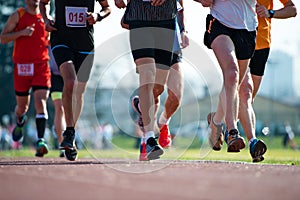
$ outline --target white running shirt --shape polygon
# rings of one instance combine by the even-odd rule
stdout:
[[[255,31],[258,25],[256,12],[255,11],[256,0],[214,0],[214,2],[212,6],[211,7],[211,15],[214,17],[224,25],[231,28],[236,29],[246,29],[249,31]]]

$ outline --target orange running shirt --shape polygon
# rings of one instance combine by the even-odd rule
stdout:
[[[22,30],[28,26],[35,24],[34,31],[31,36],[23,36],[16,39],[14,44],[13,59],[14,63],[40,63],[49,60],[47,45],[49,44],[47,35],[48,35],[47,31],[45,30],[43,18],[42,18],[41,14],[33,15],[27,12],[26,12],[24,8],[18,8],[19,17],[19,21],[15,30],[16,31]]]
[[[270,48],[271,40],[271,36],[270,32],[271,28],[271,19],[269,18],[264,18],[258,17],[258,29],[256,43],[256,50],[267,48]],[[273,0],[257,0],[258,3],[264,6],[269,10],[269,9],[273,9]],[[289,0],[281,0],[279,1],[283,4],[286,4]]]

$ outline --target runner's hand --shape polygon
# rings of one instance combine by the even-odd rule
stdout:
[[[120,8],[121,9],[122,8],[126,8],[126,5],[124,1],[122,0],[115,0],[115,3],[116,7]]]
[[[187,32],[185,31],[184,30],[181,34],[181,42],[182,40],[181,44],[182,48],[187,48],[185,47],[189,46],[189,39],[187,35]]]
[[[97,21],[98,15],[95,13],[87,12],[86,15],[86,21],[91,25],[95,24]]]
[[[49,32],[55,31],[58,29],[54,27],[54,21],[49,19],[46,19],[45,22],[45,29]]]
[[[200,3],[201,3],[203,7],[209,7],[213,4],[213,0],[193,0]]]
[[[26,28],[22,30],[22,35],[25,36],[31,36],[33,33],[35,29],[34,26],[35,28],[35,24],[30,25],[32,26],[27,26]]]
[[[257,3],[256,6],[256,12],[258,16],[258,17],[262,17],[265,18],[270,16],[268,11],[265,6],[261,5]]]

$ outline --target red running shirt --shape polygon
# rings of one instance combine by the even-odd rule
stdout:
[[[33,15],[27,12],[26,12],[24,8],[18,8],[19,17],[19,21],[14,31],[18,31],[24,29],[28,26],[35,24],[34,31],[31,36],[22,36],[16,39],[14,44],[13,59],[14,63],[39,63],[44,62],[49,60],[48,50],[47,47],[49,43],[48,38],[48,34],[44,26],[44,22],[41,14]]]

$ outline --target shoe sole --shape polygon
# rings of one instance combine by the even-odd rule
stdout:
[[[227,153],[228,152],[240,152],[241,149],[245,148],[245,143],[243,138],[236,138],[234,139],[228,143]]]
[[[170,148],[172,144],[172,140],[171,135],[169,131],[169,127],[168,130],[167,128],[168,132],[161,133],[161,129],[159,129],[160,134],[159,135],[158,142],[159,144],[162,148],[166,149]],[[166,138],[168,139],[163,139],[163,137],[160,137],[163,135],[167,135]],[[169,141],[170,142],[165,142],[165,141]]]
[[[62,149],[59,153],[59,157],[61,158],[65,157],[65,154],[63,150]]]
[[[65,152],[64,151],[64,156],[65,156],[67,160],[72,161],[78,160],[77,159],[77,149],[73,146],[71,147],[67,145],[66,145],[62,147],[59,147],[59,150],[64,150]],[[74,153],[76,153],[76,154],[74,157]]]
[[[77,160],[78,154],[76,149],[74,148],[72,149],[65,149],[64,156],[65,154],[66,159],[70,161],[74,161]]]
[[[170,148],[172,144],[172,140],[169,140],[171,141],[167,144],[164,144],[164,142],[161,142],[160,139],[160,137],[158,141],[160,146],[165,149]]]
[[[37,150],[36,157],[42,157],[46,154],[48,153],[48,149],[44,146],[41,147]]]
[[[18,142],[23,138],[23,134],[21,131],[21,133],[19,137],[15,135],[15,131],[17,127],[17,125],[13,131],[12,136],[13,141]],[[24,125],[25,124],[27,123],[28,119],[29,118],[25,115],[23,119],[22,126],[22,127],[20,127],[22,131],[22,128]]]
[[[252,159],[253,163],[255,163],[260,162],[264,160],[264,158],[261,154],[261,156],[259,156],[255,158]]]
[[[221,137],[223,137],[223,133],[222,132],[217,141],[218,142],[215,142],[210,139],[209,138],[209,143],[212,149],[216,151],[220,151],[222,149],[223,143]],[[216,144],[218,144],[219,143],[218,147]]]
[[[221,139],[221,135],[220,135],[216,143],[211,140],[209,140],[210,145],[212,149],[216,151],[220,151],[222,149],[223,141]],[[208,126],[210,126],[213,116],[215,113],[216,112],[212,112],[207,115],[207,120]],[[216,146],[217,143],[220,143],[220,146]],[[222,132],[221,134],[223,134]],[[212,128],[211,129],[212,131]]]
[[[12,135],[12,137],[13,141],[17,142],[21,140],[23,136],[23,133],[17,134],[16,135],[16,131],[14,128]]]
[[[214,146],[211,148],[215,151],[219,151],[223,148],[222,147],[218,147]],[[212,146],[212,145],[211,144],[211,146]]]
[[[142,116],[141,113],[137,107],[136,109],[136,107],[133,100],[135,100],[133,99],[137,97],[133,97],[131,101],[131,105],[134,111],[138,114],[139,120],[138,119],[138,124],[141,130],[144,132],[144,128],[142,120]]]
[[[141,144],[140,148],[140,152],[139,161],[148,161],[146,150],[146,144],[144,143],[142,144]]]
[[[258,141],[257,142],[255,146],[255,149],[253,153],[251,153],[253,163],[254,162],[260,162],[264,160],[263,154],[264,155],[266,153],[267,149],[266,145],[261,141],[260,140]]]
[[[148,160],[152,160],[159,159],[162,154],[164,153],[163,149],[161,149],[161,148],[157,146],[155,147],[148,153],[147,152],[147,156]]]
[[[141,154],[140,153],[139,161],[148,161],[147,154],[145,153]]]
[[[135,112],[137,112],[140,116],[141,114],[141,113],[136,107],[133,100],[134,100],[135,97],[133,97],[131,101],[131,105]]]

